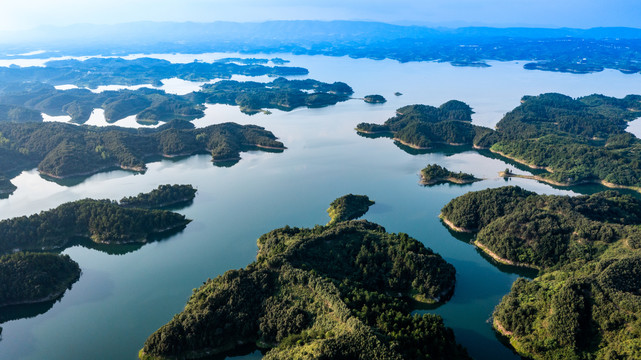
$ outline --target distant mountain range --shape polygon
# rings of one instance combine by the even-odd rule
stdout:
[[[477,66],[486,60],[520,60],[537,61],[530,69],[576,72],[592,72],[610,68],[632,73],[641,71],[641,29],[620,27],[583,29],[565,28],[494,28],[486,27],[434,28],[419,26],[404,26],[373,22],[349,21],[273,21],[257,23],[216,22],[208,23],[137,22],[115,25],[96,25],[84,24],[62,27],[44,27],[29,31],[0,34],[0,55],[24,54],[37,50],[45,50],[30,57],[50,57],[56,55],[114,55],[134,53],[178,52],[189,53],[218,52],[272,53],[279,52],[298,54],[362,57],[377,59],[387,58],[403,61],[446,61],[458,65]]]

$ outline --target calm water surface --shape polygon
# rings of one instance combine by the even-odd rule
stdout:
[[[213,167],[208,154],[149,163],[145,175],[117,170],[59,184],[44,179],[34,170],[24,171],[11,181],[19,188],[10,198],[0,200],[0,219],[30,214],[85,197],[115,199],[148,191],[164,183],[190,183],[199,189],[192,206],[177,210],[193,220],[182,233],[142,246],[120,248],[75,246],[64,251],[82,266],[82,278],[58,301],[41,305],[2,309],[0,320],[4,329],[0,346],[0,359],[135,359],[146,338],[180,311],[194,288],[227,270],[246,266],[256,257],[256,239],[263,233],[284,225],[309,227],[329,221],[326,210],[332,200],[347,193],[368,194],[376,203],[364,218],[382,225],[390,232],[406,232],[436,251],[457,268],[457,286],[451,301],[429,312],[440,314],[475,359],[514,359],[518,358],[498,341],[488,321],[494,307],[519,275],[515,269],[494,265],[473,246],[451,234],[437,218],[441,208],[453,198],[467,192],[511,184],[541,193],[568,194],[597,191],[603,188],[556,189],[531,180],[498,178],[496,173],[511,165],[469,149],[448,148],[426,153],[407,153],[387,138],[371,139],[357,135],[353,128],[361,121],[383,123],[401,105],[423,103],[437,106],[450,99],[464,100],[475,109],[474,123],[492,127],[504,113],[517,106],[522,95],[553,91],[579,96],[597,93],[619,97],[631,93],[641,93],[640,75],[624,75],[610,70],[588,76],[523,70],[520,63],[493,63],[491,69],[460,68],[438,63],[398,63],[394,61],[283,55],[292,65],[308,67],[311,78],[329,82],[345,81],[355,89],[355,97],[378,93],[389,99],[385,105],[370,105],[356,99],[323,109],[300,109],[290,112],[273,111],[273,115],[242,115],[235,106],[209,105],[204,118],[193,121],[198,126],[229,121],[258,124],[272,131],[289,147],[284,153],[243,152],[241,162],[231,167]],[[466,171],[486,180],[470,185],[418,186],[418,171],[429,163],[437,163],[455,171]],[[174,61],[212,60],[237,54],[154,55]],[[184,89],[186,85],[177,81],[174,85]],[[246,358],[260,358],[257,353]]]

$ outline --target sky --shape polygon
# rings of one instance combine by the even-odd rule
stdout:
[[[138,21],[179,21],[209,22],[219,20],[245,22],[273,20],[364,20],[403,24],[456,27],[461,26],[495,26],[499,27],[514,26],[571,27],[586,28],[604,26],[624,26],[641,28],[641,1],[637,0],[329,0],[100,0],[0,0],[0,31],[24,30],[44,25],[57,25],[61,26],[82,23],[113,24]]]

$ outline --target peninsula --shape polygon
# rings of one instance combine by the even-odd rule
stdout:
[[[162,185],[148,193],[140,193],[136,196],[125,197],[120,200],[121,207],[134,208],[156,209],[186,204],[193,200],[197,191],[192,185],[172,185],[167,184]]]
[[[196,289],[183,311],[149,337],[139,355],[141,359],[205,358],[249,345],[267,349],[265,359],[294,359],[304,357],[324,358],[413,359],[420,358],[443,359],[469,359],[465,350],[456,343],[452,331],[444,326],[441,317],[431,314],[411,315],[414,299],[442,301],[452,292],[455,279],[455,269],[440,257],[406,234],[389,234],[380,226],[363,220],[335,221],[326,227],[318,225],[312,229],[286,227],[269,232],[258,239],[259,250],[256,261],[239,270],[231,270]]]
[[[446,182],[457,184],[469,184],[481,180],[470,174],[461,172],[456,173],[436,164],[431,164],[423,168],[420,173],[421,177],[420,184],[422,185],[429,186]]]
[[[469,193],[454,199],[443,208],[442,216],[455,226],[476,231],[475,244],[498,261],[507,264],[539,268],[539,274],[534,280],[518,279],[494,311],[494,327],[508,339],[521,356],[536,359],[564,358],[585,359],[616,357],[621,358],[636,358],[641,354],[635,344],[641,340],[639,333],[631,330],[641,316],[638,305],[641,273],[641,199],[611,191],[574,197],[536,194],[517,187],[505,187]]]

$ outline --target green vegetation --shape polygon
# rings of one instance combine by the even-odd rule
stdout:
[[[29,216],[23,216],[0,221],[0,231],[3,235],[0,241],[0,253],[7,253],[13,251],[33,251],[65,248],[74,238],[83,237],[88,238],[97,243],[113,244],[134,243],[144,243],[153,235],[184,227],[189,221],[183,215],[169,211],[125,208],[109,200],[99,200],[85,199],[63,204],[53,209]]]
[[[17,188],[10,180],[5,177],[0,176],[0,197],[4,194],[10,194],[14,192]]]
[[[429,148],[436,144],[449,144],[453,145],[470,144],[492,130],[471,124],[471,116],[473,112],[467,104],[454,99],[443,104],[438,108],[427,105],[410,105],[397,109],[397,115],[389,119],[382,125],[367,123],[361,123],[357,125],[356,130],[365,133],[392,133],[395,139],[406,145],[416,148]]]
[[[15,253],[8,255],[0,256],[0,306],[41,302],[55,299],[64,293],[80,276],[80,269],[77,263],[72,260],[66,255],[62,255],[43,253]]]
[[[611,191],[577,197],[538,195],[513,186],[468,193],[451,201],[443,210],[443,215],[452,225],[479,230],[474,242],[496,259],[511,264],[533,266],[540,269],[539,276],[533,280],[520,279],[515,282],[510,293],[505,296],[494,312],[494,325],[497,330],[510,338],[510,342],[521,355],[536,359],[605,359],[636,358],[640,356],[641,333],[639,327],[641,318],[641,199]]]
[[[240,160],[240,152],[255,147],[264,147],[283,151],[284,147],[282,143],[277,141],[273,134],[261,127],[250,125],[243,126],[233,123],[224,123],[197,129],[191,123],[183,121],[173,121],[155,129],[127,129],[114,127],[96,128],[57,123],[28,123],[23,124],[11,123],[0,123],[0,132],[4,140],[0,142],[0,170],[7,171],[27,169],[36,166],[41,173],[58,178],[87,175],[116,167],[138,171],[145,171],[145,163],[148,159],[159,156],[178,156],[202,153],[211,153],[213,161]]]
[[[329,223],[330,224],[356,219],[364,215],[375,202],[370,200],[368,196],[364,195],[358,195],[348,194],[334,200],[330,205],[327,211],[331,219]]]
[[[124,207],[133,208],[161,208],[169,206],[173,206],[181,204],[188,203],[194,199],[197,190],[191,185],[167,185],[162,185],[148,193],[140,193],[136,196],[125,197],[120,200],[120,205]]]
[[[278,78],[269,83],[228,81],[221,81],[216,83],[203,85],[201,92],[193,93],[196,99],[209,103],[238,105],[243,113],[254,114],[265,108],[287,111],[304,106],[315,108],[333,105],[339,102],[348,100],[353,91],[347,84],[340,82],[329,84],[310,79],[302,80],[288,80],[284,78]]]
[[[586,183],[598,183],[611,187],[625,187],[641,191],[641,141],[625,131],[627,122],[641,116],[641,95],[629,95],[621,99],[599,95],[592,95],[575,99],[557,93],[550,93],[537,96],[524,96],[520,105],[506,115],[497,125],[496,131],[471,125],[471,111],[466,104],[453,100],[438,108],[422,105],[412,105],[397,109],[397,116],[388,120],[382,125],[361,123],[356,130],[368,133],[389,132],[394,134],[394,138],[406,145],[418,148],[429,148],[435,143],[465,144],[479,148],[488,148],[493,152],[531,167],[548,171],[530,178],[562,186]]]
[[[139,74],[141,78],[128,79],[120,74],[109,73],[120,68],[123,73],[143,71],[146,66],[120,59],[90,59],[85,61],[97,60],[85,74],[80,72],[87,64],[73,60],[60,68],[39,68],[25,78],[5,75],[9,80],[0,87],[0,121],[23,122],[42,122],[41,112],[54,116],[68,115],[74,123],[86,123],[94,109],[102,108],[107,122],[114,122],[135,114],[137,123],[148,125],[177,119],[190,121],[204,116],[205,103],[238,105],[243,112],[253,114],[264,108],[275,108],[287,111],[300,107],[323,107],[347,100],[353,92],[349,86],[340,82],[330,84],[312,80],[290,80],[280,77],[269,83],[231,81],[227,80],[203,85],[202,90],[184,95],[169,94],[161,90],[148,88],[132,90],[106,91],[96,93],[84,88],[58,90],[53,86],[60,82],[60,78],[50,78],[45,72],[65,71],[71,73],[61,82],[85,84],[83,80],[73,78],[77,76],[97,76],[97,79],[87,80],[91,84],[113,80],[105,84],[137,83],[144,80],[154,80],[154,72]],[[230,77],[203,69],[198,71],[203,78],[189,78],[184,80],[204,81],[217,77]],[[238,65],[218,63],[212,64],[192,63],[197,67]],[[4,72],[25,71],[32,68],[4,68]],[[0,80],[3,76],[3,69],[0,69]],[[56,61],[48,65],[55,66]]]
[[[0,104],[0,121],[15,122],[38,122],[43,120],[42,116],[40,112],[23,107],[19,106],[5,105]]]
[[[378,94],[374,95],[368,95],[364,97],[364,101],[367,103],[378,104],[376,103],[381,104],[386,102],[386,99],[381,95],[376,95]]]
[[[139,355],[143,359],[199,358],[224,353],[239,346],[251,344],[268,349],[265,359],[468,359],[466,351],[456,344],[452,331],[444,326],[441,318],[434,315],[411,315],[413,297],[424,300],[430,299],[441,300],[451,293],[455,279],[455,269],[436,254],[405,234],[390,234],[378,225],[363,221],[352,220],[308,229],[286,227],[269,232],[258,239],[259,252],[256,260],[244,269],[229,271],[195,290],[183,311],[149,337]]]
[[[629,95],[622,99],[618,99],[599,95],[592,95],[576,99],[559,94],[544,94],[536,97],[524,97],[521,105],[509,113],[497,124],[497,132],[488,136],[485,145],[491,145],[492,151],[533,167],[544,168],[549,171],[536,177],[540,180],[563,185],[570,185],[588,182],[599,182],[613,187],[620,186],[635,188],[641,187],[641,141],[625,131],[628,121],[640,116],[641,104],[641,96]]]
[[[233,75],[258,76],[268,75],[273,76],[307,75],[308,71],[304,68],[294,67],[271,67],[261,65],[262,60],[266,63],[268,59],[222,59],[212,63],[208,63],[197,61],[190,63],[172,63],[166,60],[147,58],[143,58],[127,60],[120,58],[88,58],[83,61],[71,59],[50,61],[46,63],[44,67],[0,67],[0,79],[2,83],[22,82],[26,79],[56,85],[64,85],[71,84],[81,87],[95,88],[101,85],[129,85],[150,84],[161,87],[163,79],[174,78],[190,81],[207,81],[218,78],[228,79]]]
[[[421,170],[421,184],[427,186],[436,184],[444,182],[449,182],[459,184],[466,184],[481,180],[470,174],[461,172],[456,173],[436,164],[428,164],[425,168]]]

